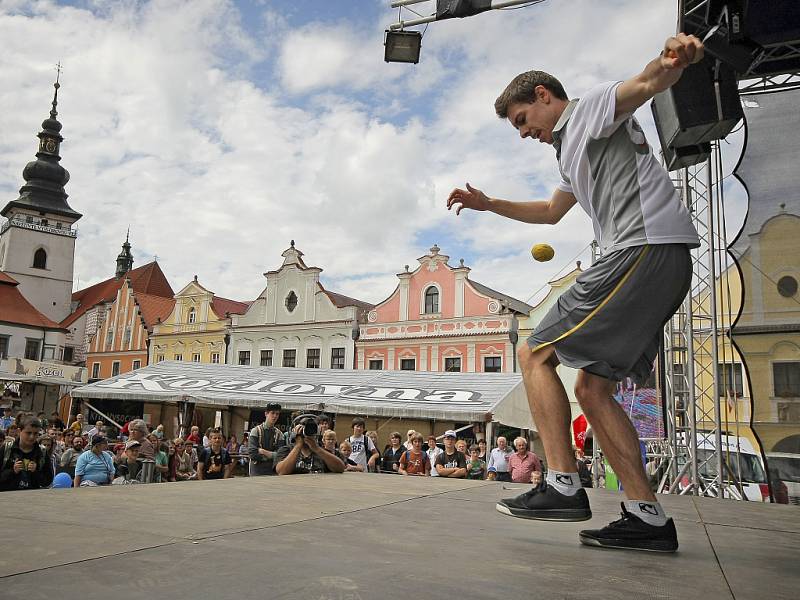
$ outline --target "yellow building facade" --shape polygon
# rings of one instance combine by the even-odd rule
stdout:
[[[165,319],[154,326],[149,352],[149,360],[151,364],[165,360],[220,364],[225,364],[231,319],[230,314],[244,314],[249,306],[248,302],[241,302],[215,296],[212,292],[202,286],[196,278],[175,295],[175,305],[172,311]]]

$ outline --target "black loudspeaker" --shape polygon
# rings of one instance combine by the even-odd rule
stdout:
[[[653,114],[658,126],[663,146],[675,147],[697,146],[704,143],[724,138],[744,115],[739,97],[735,72],[729,67],[708,56],[701,61],[686,68],[680,80],[669,89],[655,96],[652,105]],[[715,75],[719,81],[715,83]]]
[[[710,157],[711,151],[711,146],[709,142],[695,146],[679,147],[675,148],[662,146],[665,165],[668,171],[673,171],[700,163],[705,162]]]

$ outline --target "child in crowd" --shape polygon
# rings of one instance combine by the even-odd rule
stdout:
[[[469,449],[470,455],[470,459],[467,464],[467,479],[475,479],[480,480],[484,479],[486,467],[485,461],[479,458],[480,449],[478,445],[474,444]]]
[[[350,459],[350,456],[352,452],[352,445],[346,440],[341,443],[339,448],[340,452],[343,456],[347,471],[353,471],[364,472],[364,467]]]
[[[401,454],[398,473],[404,475],[430,476],[431,466],[430,460],[427,453],[422,449],[423,436],[417,432],[413,432],[409,441],[413,447]]]

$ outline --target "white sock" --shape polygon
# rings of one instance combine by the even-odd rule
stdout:
[[[571,473],[566,473],[549,469],[546,480],[548,485],[554,488],[560,493],[567,496],[573,496],[581,489],[581,485],[579,476],[577,472]]]
[[[667,517],[660,503],[638,500],[627,500],[624,503],[626,509],[632,514],[638,517],[648,524],[655,526],[664,526],[667,521]]]

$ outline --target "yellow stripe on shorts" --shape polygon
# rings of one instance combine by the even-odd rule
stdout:
[[[646,245],[640,255],[618,283],[605,299],[577,325],[562,334],[552,341],[542,343],[530,350],[534,352],[553,344],[567,337],[582,327],[592,318],[613,298],[623,285],[630,277],[651,247]]]

